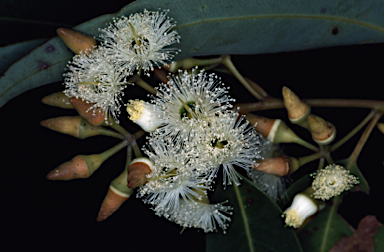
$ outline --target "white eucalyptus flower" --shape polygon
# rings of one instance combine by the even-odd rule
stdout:
[[[209,177],[215,177],[221,164],[223,166],[224,180],[224,184],[232,184],[232,182],[239,185],[238,174],[233,165],[236,165],[248,171],[255,165],[257,160],[261,159],[260,152],[259,134],[249,124],[243,117],[239,117],[238,113],[231,111],[227,111],[224,113],[218,113],[214,116],[210,117],[208,121],[208,125],[199,136],[200,138],[196,146],[196,150],[199,154],[201,161],[205,163],[207,167],[215,167],[211,171]]]
[[[181,200],[179,209],[169,212],[168,219],[184,227],[189,227],[200,228],[204,230],[205,233],[210,232],[217,231],[216,222],[221,229],[222,227],[224,234],[229,222],[232,219],[226,215],[232,215],[232,207],[228,206],[223,206],[226,202],[214,204],[205,203],[196,201],[189,201]]]
[[[77,55],[70,61],[68,66],[69,72],[64,74],[64,82],[66,89],[64,92],[68,97],[75,97],[87,102],[93,104],[89,109],[95,111],[93,112],[100,111],[105,112],[105,119],[106,121],[111,114],[115,121],[119,122],[118,117],[120,114],[120,110],[124,87],[125,88],[127,84],[131,84],[126,81],[126,75],[122,72],[120,68],[111,63],[105,55],[105,50],[102,48],[94,48],[90,53]]]
[[[322,201],[328,200],[331,198],[339,195],[343,192],[352,188],[354,185],[359,183],[356,177],[350,174],[348,170],[341,166],[334,164],[328,166],[323,169],[319,170],[312,175],[314,178],[312,185],[313,190],[315,191],[313,195],[314,198],[324,200]]]
[[[158,12],[160,11],[150,11],[144,10],[144,13],[137,13],[133,14],[128,17],[123,16],[118,19],[114,19],[112,23],[105,29],[101,29],[101,37],[103,46],[108,47],[108,55],[114,58],[117,64],[126,70],[130,74],[136,71],[144,70],[147,75],[149,75],[148,71],[154,69],[154,66],[160,66],[170,62],[172,59],[180,50],[166,47],[172,44],[180,42],[180,38],[176,31],[170,31],[175,25],[167,15],[168,11]]]
[[[154,210],[160,215],[179,208],[180,199],[189,200],[202,197],[198,194],[210,188],[203,173],[199,174],[196,168],[197,163],[193,162],[195,158],[184,146],[182,141],[175,141],[169,138],[156,137],[155,135],[150,135],[153,137],[148,140],[148,148],[143,150],[154,164],[154,168],[151,173],[147,176],[148,182],[139,189],[138,197],[143,197],[144,202],[154,205]]]
[[[192,69],[192,73],[184,72],[180,70],[178,75],[170,76],[167,84],[160,84],[158,91],[152,102],[158,106],[162,112],[161,117],[165,126],[158,129],[163,135],[170,135],[185,134],[188,139],[191,135],[198,134],[206,125],[206,119],[218,112],[224,111],[232,106],[229,102],[236,101],[227,95],[227,89],[215,74],[207,74],[203,71],[197,73],[197,69]]]

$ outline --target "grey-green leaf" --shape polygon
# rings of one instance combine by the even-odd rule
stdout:
[[[288,251],[293,252],[298,251],[302,251],[298,240],[293,229],[284,227],[284,221],[281,216],[282,212],[278,206],[268,198],[269,197],[257,189],[252,182],[244,177],[239,187],[229,186],[224,190],[220,184],[213,194],[212,202],[221,202],[229,199],[228,204],[234,208],[231,222],[225,235],[220,231],[217,233],[209,233],[206,237],[206,242],[207,252],[214,252],[219,251],[223,252],[242,251]]]
[[[46,39],[35,39],[37,40],[33,40],[14,44],[2,47],[0,47],[0,74],[4,73],[8,67],[14,63],[16,61],[21,58],[39,45],[43,43]]]
[[[177,22],[177,30],[181,36],[181,44],[176,46],[183,51],[175,59],[201,55],[230,54],[252,54],[302,50],[314,48],[365,43],[376,43],[384,41],[384,21],[382,1],[378,0],[365,1],[355,0],[341,0],[337,1],[329,0],[320,1],[286,0],[265,1],[259,0],[254,1],[242,0],[233,1],[223,0],[214,1],[206,0],[140,0],[126,6],[119,12],[113,15],[105,15],[79,25],[75,29],[94,36],[98,35],[98,28],[102,27],[114,17],[143,11],[143,9],[156,10],[160,8],[170,10],[169,16],[173,17]],[[69,59],[66,49],[56,37],[47,44],[41,47],[45,48],[51,45],[57,50],[55,54],[45,54],[40,50],[42,54],[36,55],[28,55],[23,62],[16,62],[14,70],[6,73],[5,77],[12,75],[8,79],[0,78],[0,106],[16,95],[31,88],[61,79],[59,68]],[[35,65],[40,60],[44,63]],[[49,66],[44,62],[49,62]],[[24,69],[26,65],[30,67]]]
[[[339,215],[337,213],[337,208],[340,201],[341,196],[337,196],[330,201],[328,201],[326,207],[322,210],[303,228],[299,231],[298,236],[302,246],[304,252],[325,252],[329,251],[338,240],[344,236],[349,236],[353,234],[352,230],[345,220]]]

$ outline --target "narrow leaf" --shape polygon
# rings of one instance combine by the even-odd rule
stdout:
[[[16,61],[23,57],[26,54],[35,48],[39,45],[43,43],[46,39],[35,39],[37,40],[33,40],[14,44],[2,47],[0,47],[0,74],[4,73],[5,70]]]
[[[269,197],[259,190],[248,179],[243,178],[239,187],[233,186],[228,186],[224,191],[221,185],[217,187],[213,196],[213,202],[229,200],[229,204],[234,208],[232,219],[226,233],[211,233],[207,234],[206,239],[207,252],[214,251],[219,251],[224,252],[229,251],[288,251],[292,252],[297,251],[302,251],[299,242],[292,228],[284,228],[284,221],[281,216],[282,212],[278,206],[268,198]]]
[[[177,21],[176,29],[181,36],[181,44],[177,46],[183,51],[175,60],[198,55],[233,54],[247,54],[268,53],[301,50],[331,46],[378,42],[384,42],[384,21],[382,0],[372,0],[368,3],[357,0],[323,1],[289,1],[285,0],[267,1],[257,1],[239,0],[234,3],[230,1],[188,0],[140,0],[126,6],[119,12],[113,15],[106,15],[99,17],[75,27],[79,31],[94,36],[98,36],[98,28],[104,27],[112,18],[143,11],[143,9],[155,10],[159,8],[170,9],[169,15]],[[57,55],[51,54],[28,55],[23,62],[15,63],[15,68],[0,79],[0,106],[16,95],[31,88],[61,79],[61,73],[57,70],[70,58],[65,48],[56,37],[49,44],[43,45],[41,50],[51,45],[56,49]],[[36,67],[36,63],[39,59],[43,67]],[[46,68],[46,61],[51,67]],[[11,74],[10,79],[3,79]]]
[[[336,242],[344,236],[348,236],[352,235],[353,231],[347,223],[341,216],[337,214],[337,208],[339,204],[340,200],[340,195],[332,200],[327,202],[327,206],[322,210],[312,219],[310,223],[300,230],[298,234],[298,237],[301,243],[302,247],[305,252],[326,252],[330,250]]]

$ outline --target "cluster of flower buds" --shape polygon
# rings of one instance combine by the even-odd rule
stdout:
[[[311,110],[309,106],[304,102],[300,100],[298,96],[287,87],[283,87],[282,91],[283,95],[284,103],[285,107],[287,110],[289,119],[292,123],[297,124],[306,128],[310,130],[313,139],[317,144],[321,145],[325,145],[331,143],[335,138],[336,134],[336,130],[334,126],[330,123],[326,121],[322,118],[315,115],[311,114]]]

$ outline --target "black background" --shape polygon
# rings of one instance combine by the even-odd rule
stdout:
[[[10,101],[0,109],[1,155],[1,229],[6,231],[6,235],[1,236],[7,250],[14,251],[27,247],[39,251],[111,251],[119,249],[130,251],[149,251],[165,249],[169,251],[204,251],[205,243],[203,231],[188,228],[180,235],[180,227],[154,215],[147,205],[133,196],[112,216],[102,223],[96,223],[98,211],[110,183],[124,168],[125,152],[121,151],[106,161],[92,177],[85,180],[63,181],[49,181],[44,178],[48,172],[64,162],[79,154],[90,154],[99,153],[117,144],[118,140],[102,137],[79,140],[44,128],[38,123],[42,120],[65,115],[76,115],[73,111],[50,107],[41,103],[41,97],[63,89],[61,82],[44,86],[26,92]],[[302,98],[336,98],[383,99],[383,44],[370,44],[369,45],[347,46],[298,52],[244,56],[233,56],[232,59],[242,74],[254,80],[273,96],[281,98],[281,88],[286,85]],[[352,226],[356,227],[359,220],[368,214],[376,214],[383,224],[383,210],[379,205],[383,197],[382,181],[384,173],[384,135],[375,128],[358,161],[359,166],[372,188],[369,196],[360,192],[347,194],[338,210]],[[67,2],[66,14],[60,5],[52,5],[47,1],[42,1],[41,5],[35,5],[32,9],[28,9],[32,18],[43,9],[52,16],[57,16],[57,23],[65,22],[65,18],[71,17],[71,26],[99,15],[114,12],[125,5],[114,0],[97,6],[89,1],[83,1],[79,7],[72,1]],[[369,112],[367,109],[313,108],[312,112],[333,123],[337,129],[336,141],[355,127]],[[10,22],[6,24],[8,31],[1,41],[2,45],[29,39],[55,36],[55,29],[59,27],[49,26],[35,32],[18,22]],[[234,78],[227,75],[219,74],[225,83],[231,86],[230,93],[239,102],[249,102],[256,101]],[[348,157],[359,138],[361,132],[335,153],[334,160],[340,160]],[[306,150],[290,145],[286,145],[282,148],[287,154],[299,156],[309,154]],[[145,93],[139,87],[128,87],[125,99],[141,97],[145,97]],[[285,110],[266,111],[260,114],[273,118],[280,118],[288,122]],[[6,6],[10,13],[19,7],[11,1],[0,1],[1,7]],[[139,128],[129,123],[124,112],[121,119],[123,125],[129,125],[128,130],[135,132]],[[311,142],[308,132],[290,125],[301,136]],[[314,161],[307,169],[317,165]]]

